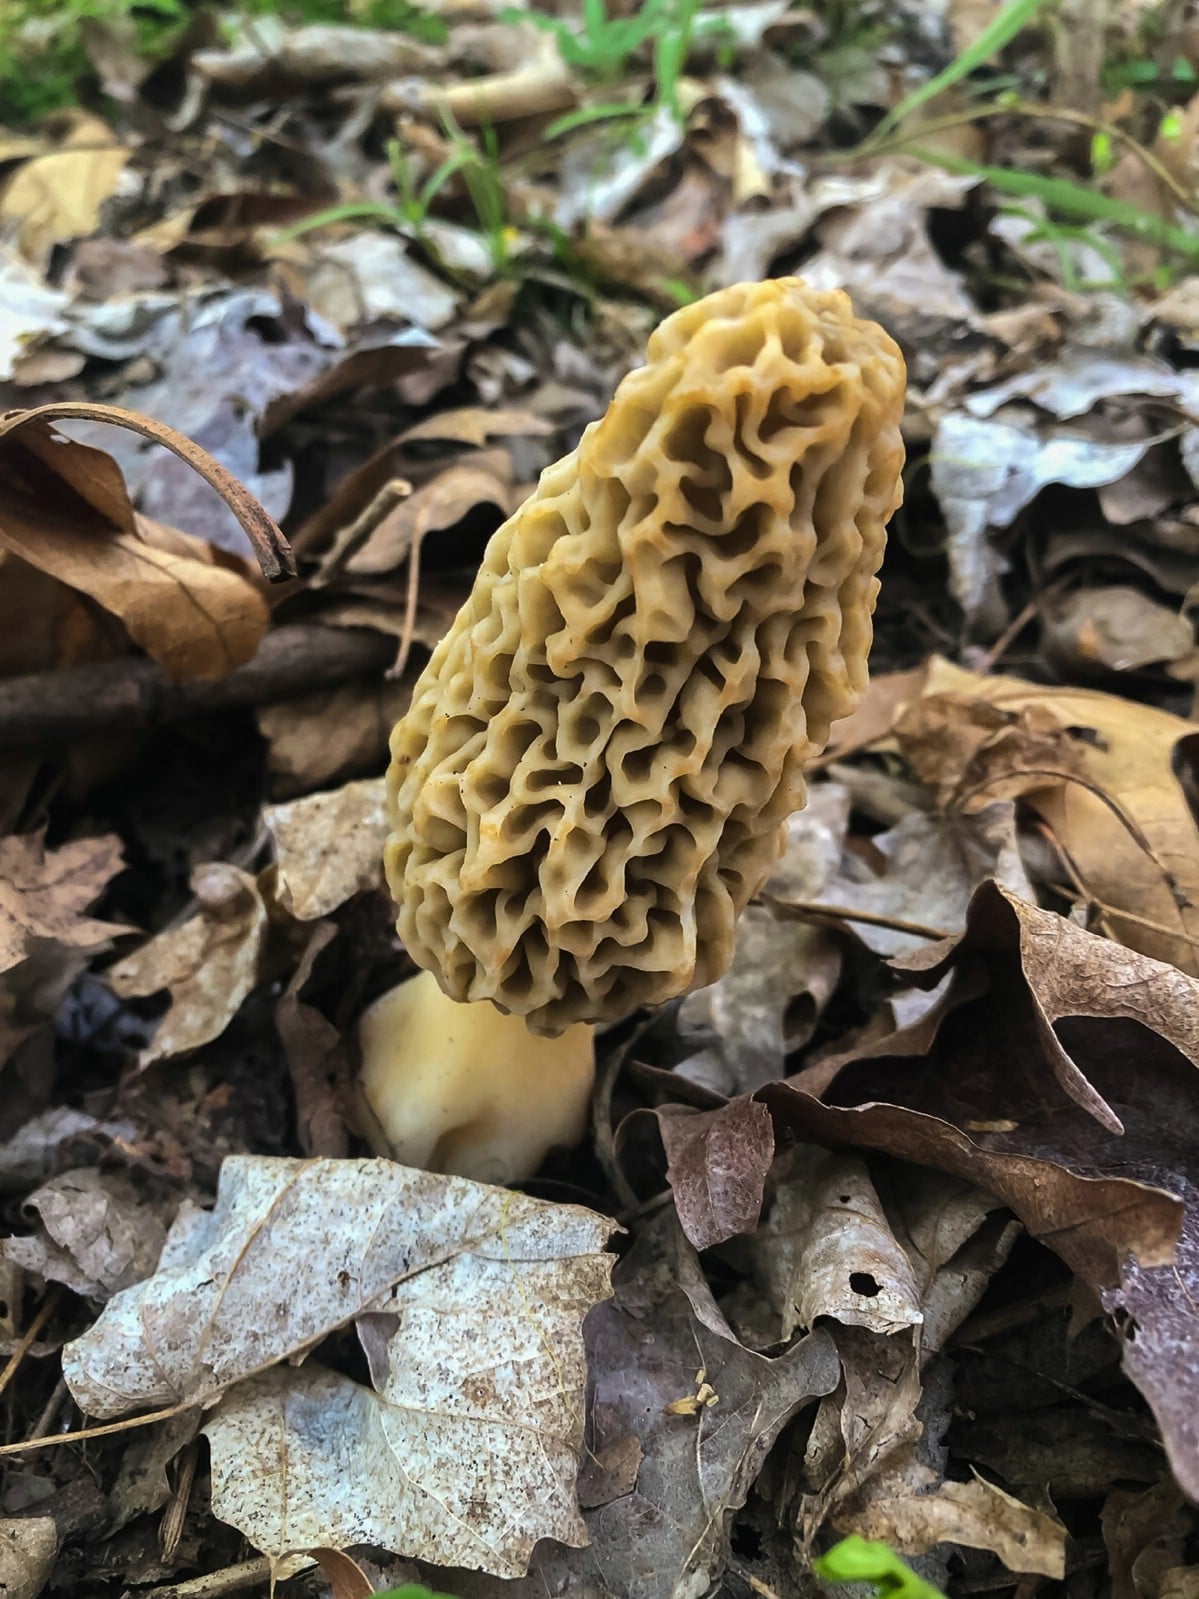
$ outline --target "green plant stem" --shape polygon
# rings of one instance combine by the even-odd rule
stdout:
[[[925,122],[907,132],[900,132],[881,140],[874,135],[852,150],[828,158],[840,162],[854,161],[908,147],[920,138],[1001,116],[1018,116],[1037,120],[1058,122],[1106,135],[1135,155],[1185,209],[1199,216],[1198,199],[1179,182],[1157,156],[1124,129],[1085,113],[1040,106],[1032,102],[1020,101],[1013,104],[978,107]]]
[[[1050,209],[1094,221],[1105,221],[1191,259],[1199,257],[1199,236],[1112,197],[1092,192],[1074,181],[1025,173],[1009,168],[989,166],[955,158],[933,151],[914,149],[912,153],[927,163],[951,171],[979,177],[1001,192],[1024,198],[1038,198]]]

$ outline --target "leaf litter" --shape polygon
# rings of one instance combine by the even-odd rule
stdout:
[[[572,1593],[595,1599],[811,1594],[810,1559],[848,1532],[887,1542],[947,1593],[1083,1591],[1140,1599],[1193,1593],[1199,1568],[1199,1253],[1194,1146],[1199,960],[1193,603],[1198,542],[1194,282],[1195,28],[1170,7],[1006,33],[990,7],[738,5],[558,8],[402,7],[403,18],[225,14],[138,45],[124,6],[85,29],[68,73],[78,97],[0,135],[0,707],[0,1588],[25,1595],[360,1594],[420,1578],[439,1593]],[[792,270],[851,295],[898,338],[909,365],[907,504],[891,529],[868,699],[837,734],[719,983],[603,1036],[591,1134],[514,1192],[366,1159],[352,1045],[362,1010],[410,972],[382,885],[386,743],[416,674],[464,599],[488,536],[604,404],[662,312],[718,284]]]

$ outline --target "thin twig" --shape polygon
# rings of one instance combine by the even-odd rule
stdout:
[[[186,1521],[197,1465],[199,1451],[198,1440],[193,1440],[184,1450],[179,1463],[178,1475],[171,1498],[164,1512],[160,1528],[160,1549],[163,1562],[168,1565],[173,1563],[181,1541]]]
[[[43,747],[106,729],[144,730],[189,716],[242,707],[256,707],[364,677],[381,678],[394,657],[394,637],[372,630],[301,623],[279,626],[266,634],[254,659],[217,680],[171,682],[157,662],[133,656],[87,666],[32,674],[0,681],[0,748]]]
[[[69,1444],[117,1434],[174,1417],[196,1408],[195,1404],[181,1403],[164,1409],[116,1422],[80,1429],[72,1432],[45,1437],[33,1438],[17,1443],[0,1446],[0,1457],[16,1455],[51,1446]]]
[[[893,916],[815,901],[795,901],[764,893],[759,897],[779,909],[796,915],[840,920],[874,926],[900,933],[936,941],[958,936],[962,930],[952,931]]]
[[[154,1589],[145,1595],[145,1599],[223,1599],[270,1582],[288,1581],[316,1566],[317,1562],[308,1556],[293,1556],[288,1559],[296,1564],[281,1575],[267,1557],[258,1557],[212,1573]]]
[[[36,1440],[44,1437],[48,1434],[63,1403],[68,1396],[68,1391],[64,1377],[60,1377],[28,1436],[28,1441]]]
[[[57,1306],[62,1294],[61,1288],[57,1285],[50,1288],[38,1310],[14,1350],[4,1371],[0,1373],[0,1394],[2,1394]]]
[[[296,576],[297,570],[291,546],[279,527],[244,485],[204,449],[173,428],[120,407],[80,401],[60,401],[0,417],[0,438],[8,435],[34,421],[89,420],[121,426],[165,447],[186,463],[216,491],[235,516],[251,542],[264,575],[272,583]]]

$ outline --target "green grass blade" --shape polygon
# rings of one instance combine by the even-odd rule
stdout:
[[[931,164],[952,172],[976,176],[1001,192],[1019,197],[1039,199],[1049,210],[1091,221],[1106,222],[1138,237],[1191,258],[1199,258],[1199,234],[1167,222],[1115,197],[1096,192],[1072,180],[1027,173],[1011,168],[983,165],[938,152],[912,147],[911,153]]]
[[[333,223],[350,220],[373,220],[395,225],[398,220],[396,210],[380,202],[346,203],[332,207],[292,224],[273,235],[272,243],[276,245],[290,242],[308,232]]]
[[[912,92],[887,114],[866,143],[866,147],[889,134],[911,113],[984,64],[1001,50],[1030,23],[1046,0],[1010,0],[1007,4],[973,43],[964,50],[941,72]]]
[[[544,130],[543,137],[550,140],[582,127],[603,121],[641,116],[645,111],[644,106],[622,103],[604,103],[583,108],[567,113],[551,122]]]

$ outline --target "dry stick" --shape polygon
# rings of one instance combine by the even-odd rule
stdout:
[[[795,901],[764,893],[761,897],[780,911],[802,917],[827,918],[874,926],[888,930],[937,941],[959,936],[962,929],[954,931],[936,927],[902,918],[815,901]]]
[[[425,530],[423,525],[414,530],[408,554],[408,566],[406,600],[403,630],[395,661],[388,673],[389,678],[400,678],[406,666],[414,637],[420,580],[420,555]]]
[[[89,666],[23,676],[0,682],[0,747],[44,746],[106,729],[142,730],[202,712],[263,705],[359,677],[381,675],[393,661],[394,639],[371,630],[335,628],[309,623],[277,627],[265,636],[254,659],[218,680],[172,683],[155,661],[133,656]]]
[[[197,1408],[195,1404],[181,1403],[164,1409],[120,1421],[77,1430],[73,1432],[29,1439],[21,1442],[0,1446],[0,1458],[29,1452],[51,1446],[68,1444],[121,1433],[164,1420],[169,1420],[187,1411]]]
[[[178,1477],[172,1495],[164,1512],[160,1528],[160,1548],[163,1561],[168,1565],[173,1562],[181,1541],[191,1497],[198,1460],[198,1440],[194,1440],[185,1447],[178,1469]]]
[[[290,544],[271,517],[242,483],[202,448],[173,428],[119,407],[82,402],[67,401],[48,404],[0,418],[0,439],[37,419],[48,422],[69,419],[98,421],[123,427],[169,449],[208,482],[229,507],[251,541],[263,573],[272,583],[296,576],[297,569]]]
[[[63,1292],[60,1287],[56,1286],[50,1289],[27,1329],[16,1346],[4,1371],[0,1373],[0,1395],[5,1390],[26,1355],[55,1309]]]
[[[271,1561],[266,1557],[258,1557],[223,1569],[217,1572],[150,1590],[145,1599],[222,1599],[226,1596],[243,1592],[272,1580]],[[316,1566],[316,1561],[310,1558],[294,1557],[298,1559],[297,1568],[282,1577],[275,1576],[274,1581],[289,1581]]]

